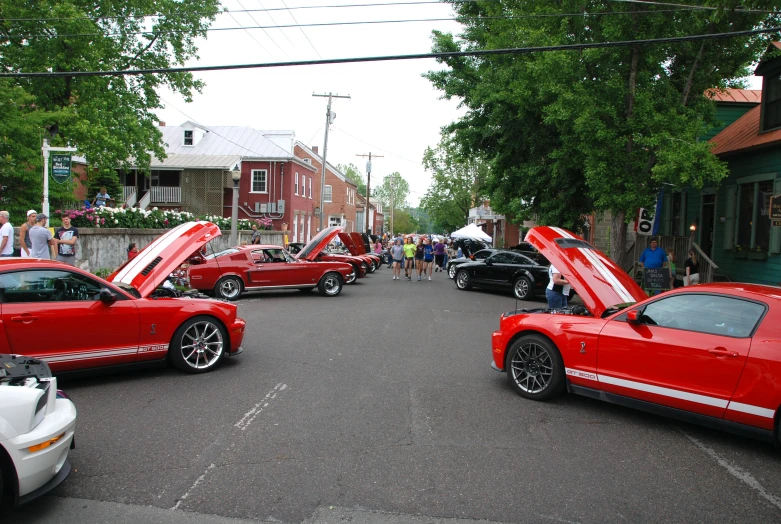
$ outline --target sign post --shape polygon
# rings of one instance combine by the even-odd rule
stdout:
[[[50,151],[65,152],[76,152],[78,148],[68,147],[50,147],[48,139],[44,138],[42,147],[43,165],[43,191],[42,210],[44,214],[49,215],[49,200],[48,196],[49,190],[49,163]],[[70,161],[68,161],[68,169],[70,169]]]

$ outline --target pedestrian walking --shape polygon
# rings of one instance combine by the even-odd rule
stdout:
[[[418,241],[415,248],[415,267],[417,274],[417,281],[421,281],[421,274],[425,274],[424,253],[424,241],[423,237],[419,237]]]
[[[434,248],[431,244],[431,242],[429,239],[425,239],[423,248],[424,248],[423,254],[424,254],[423,264],[424,266],[424,274],[428,273],[428,280],[431,281],[432,277],[434,261]]]
[[[407,237],[406,242],[403,247],[404,248],[405,262],[405,276],[408,280],[412,281],[412,276],[414,269],[414,259],[416,248],[413,242],[412,237]]]
[[[36,258],[51,260],[53,251],[51,247],[56,245],[57,241],[53,236],[51,232],[46,226],[48,217],[44,213],[37,214],[36,223],[30,230],[29,234],[31,241],[31,257]]]
[[[443,240],[438,240],[433,249],[434,253],[435,265],[435,272],[443,271],[445,266],[446,246],[442,241]]]
[[[13,227],[10,221],[10,214],[5,210],[0,211],[0,257],[12,257],[14,252],[13,243]]]
[[[19,236],[20,252],[20,256],[23,258],[27,258],[31,256],[31,242],[29,236],[29,230],[35,225],[37,214],[36,210],[27,210],[27,220],[20,228]]]
[[[393,280],[400,280],[400,276],[401,268],[404,262],[404,249],[401,243],[401,239],[396,239],[394,244],[391,250],[391,258],[393,261]]]
[[[258,229],[258,225],[256,224],[252,224],[251,229],[252,227],[252,233],[250,243],[254,245],[259,244],[261,244],[261,234],[259,230]]]
[[[78,228],[71,226],[71,218],[68,216],[62,216],[62,226],[54,233],[57,240],[57,253],[56,260],[75,266],[76,254],[76,244],[78,241],[79,233]]]

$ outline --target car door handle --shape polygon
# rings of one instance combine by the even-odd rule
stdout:
[[[39,317],[26,314],[24,315],[11,317],[12,322],[21,322],[26,323],[38,320],[40,318]]]
[[[739,356],[738,352],[728,350],[722,347],[718,347],[716,348],[708,349],[707,351],[712,354],[718,357],[730,357],[734,358]]]

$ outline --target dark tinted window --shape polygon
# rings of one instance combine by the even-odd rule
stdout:
[[[56,302],[79,301],[93,301],[98,300],[101,287],[100,283],[85,276],[67,271],[51,270],[29,270],[0,274],[0,296],[5,303]]]
[[[476,252],[474,255],[474,259],[477,260],[481,260],[486,258],[490,256],[493,252],[489,250],[483,250]]]
[[[535,265],[534,261],[527,257],[522,255],[516,255],[517,259],[516,263],[526,265]]]
[[[656,301],[646,306],[642,313],[641,319],[643,323],[704,333],[741,338],[750,336],[765,311],[764,305],[731,297],[702,294],[681,294]]]
[[[490,257],[491,263],[503,263],[501,264],[515,263],[516,261],[515,255],[511,253],[505,252],[500,252]]]

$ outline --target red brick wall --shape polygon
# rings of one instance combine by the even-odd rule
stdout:
[[[347,181],[343,181],[335,175],[329,168],[326,176],[325,185],[332,186],[332,203],[324,202],[323,226],[328,228],[328,217],[332,215],[344,216],[344,218],[347,222],[345,230],[349,232],[355,231],[356,213],[356,207],[355,203],[357,196],[353,198],[353,203],[347,204],[347,188],[349,187],[355,195],[357,188],[353,183]],[[315,198],[315,189],[313,186],[313,198],[315,206],[319,206],[320,198],[320,180],[319,175],[322,169],[321,159],[319,157],[312,155],[302,147],[296,145],[294,151],[295,156],[304,159],[310,159],[313,166],[317,168],[318,174],[314,179],[317,191],[317,195]],[[314,232],[319,226],[319,219],[313,218],[312,228]]]

